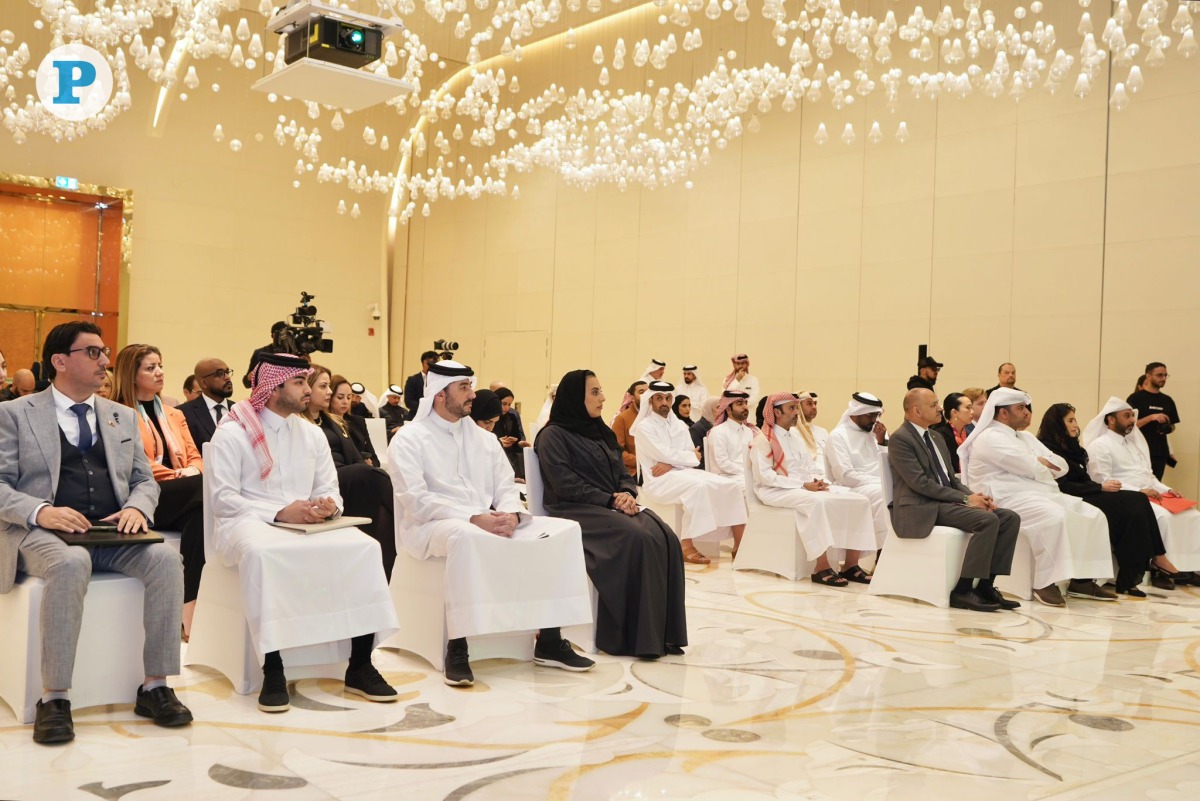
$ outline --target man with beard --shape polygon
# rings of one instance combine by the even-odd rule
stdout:
[[[749,411],[749,396],[745,392],[725,390],[714,415],[714,425],[707,435],[714,472],[730,478],[743,479],[745,462],[751,442],[758,431],[756,427],[748,423]]]
[[[182,404],[177,408],[183,412],[188,428],[198,449],[211,440],[217,426],[233,406],[230,398],[233,393],[232,371],[224,361],[218,358],[207,358],[201,360],[195,365],[194,372],[196,387],[203,393],[195,399]]]
[[[834,484],[852,489],[871,500],[877,544],[881,549],[889,529],[889,512],[884,501],[880,456],[887,444],[887,431],[880,419],[883,411],[883,402],[871,393],[857,392],[852,394],[847,410],[833,431],[829,434],[824,453],[829,480]]]
[[[291,708],[281,651],[328,643],[350,644],[344,691],[377,702],[395,702],[397,694],[370,662],[374,644],[399,628],[383,570],[379,543],[353,526],[302,535],[271,524],[316,524],[342,516],[343,502],[328,442],[322,431],[302,418],[312,395],[306,378],[312,370],[305,359],[286,354],[265,354],[252,372],[251,398],[235,405],[210,442],[206,470],[211,486],[215,553],[227,567],[236,567],[252,643],[263,659],[263,686],[257,702],[261,711],[275,713]]]
[[[1169,376],[1165,363],[1151,362],[1145,367],[1145,380],[1139,389],[1128,397],[1127,401],[1138,414],[1136,423],[1144,438],[1148,449],[1154,477],[1161,481],[1168,466],[1175,467],[1176,461],[1169,450],[1168,437],[1180,420],[1175,403],[1171,397],[1162,391]]]
[[[471,686],[475,679],[469,663],[468,636],[539,630],[534,656],[535,664],[573,671],[591,670],[595,662],[574,652],[569,642],[561,637],[560,627],[592,621],[580,527],[577,522],[551,517],[531,517],[522,504],[511,467],[496,437],[469,418],[475,397],[473,369],[454,361],[443,361],[430,365],[424,395],[412,421],[397,432],[388,447],[388,467],[398,504],[397,541],[413,559],[445,558],[445,621],[448,638],[443,680],[450,686]]]
[[[909,378],[907,385],[907,390],[918,389],[925,389],[933,391],[940,371],[944,365],[930,356],[923,356],[917,363],[917,374]]]

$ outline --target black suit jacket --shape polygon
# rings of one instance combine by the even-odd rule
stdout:
[[[948,476],[953,486],[947,487],[939,482],[928,449],[916,428],[907,420],[890,435],[888,455],[893,481],[893,503],[891,511],[893,527],[899,538],[927,538],[936,524],[939,503],[962,503],[965,496],[971,494],[970,490],[952,475]],[[931,440],[946,465],[951,465],[951,460],[942,437],[932,433]]]
[[[184,414],[189,430],[198,449],[202,448],[203,444],[209,442],[215,432],[216,426],[203,395],[176,407]],[[232,403],[228,399],[225,402],[227,409],[232,407]]]

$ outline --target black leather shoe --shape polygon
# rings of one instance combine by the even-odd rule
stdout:
[[[1001,609],[1008,610],[1013,610],[1021,607],[1020,602],[1006,598],[991,584],[975,588],[975,594],[984,601],[990,603],[996,603]]]
[[[39,700],[36,705],[36,716],[34,725],[33,738],[34,742],[41,744],[67,743],[75,738],[69,700],[57,699],[45,703]]]
[[[138,688],[134,713],[140,716],[151,718],[156,725],[167,727],[176,727],[186,725],[193,721],[193,716],[189,709],[178,700],[173,689],[163,686],[148,691]]]
[[[270,713],[279,713],[288,711],[290,707],[290,697],[286,678],[283,670],[265,670],[262,688],[257,702],[258,708],[262,711]]]
[[[949,600],[950,606],[953,608],[982,612],[997,612],[1001,608],[999,604],[990,602],[983,599],[974,589],[970,591],[961,593],[951,592]]]

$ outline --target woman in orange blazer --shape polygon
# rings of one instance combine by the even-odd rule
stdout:
[[[161,353],[155,346],[133,343],[121,350],[117,357],[114,368],[113,400],[136,409],[143,446],[160,489],[160,496],[154,519],[155,528],[180,531],[184,573],[183,639],[187,642],[204,562],[202,473],[203,461],[191,435],[182,412],[163,404],[159,396],[164,383]]]

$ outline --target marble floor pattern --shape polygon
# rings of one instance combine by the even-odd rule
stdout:
[[[861,586],[832,590],[756,572],[734,572],[727,557],[706,567],[688,566],[689,645],[686,655],[649,663],[601,655],[591,673],[575,674],[504,660],[475,662],[475,688],[451,690],[426,663],[405,652],[377,650],[374,661],[401,693],[399,704],[379,705],[342,695],[340,680],[296,681],[292,711],[278,716],[258,712],[254,696],[237,696],[218,672],[189,668],[175,683],[197,722],[184,730],[163,730],[134,715],[129,705],[76,710],[77,740],[63,747],[39,747],[0,703],[0,799],[39,801],[94,798],[133,801],[369,799],[424,801],[683,799],[698,801],[892,801],[951,798],[1194,801],[1200,789],[1200,591],[1186,588],[1113,604],[1071,600],[1066,611],[1027,603],[1015,613],[980,614],[867,595]]]

